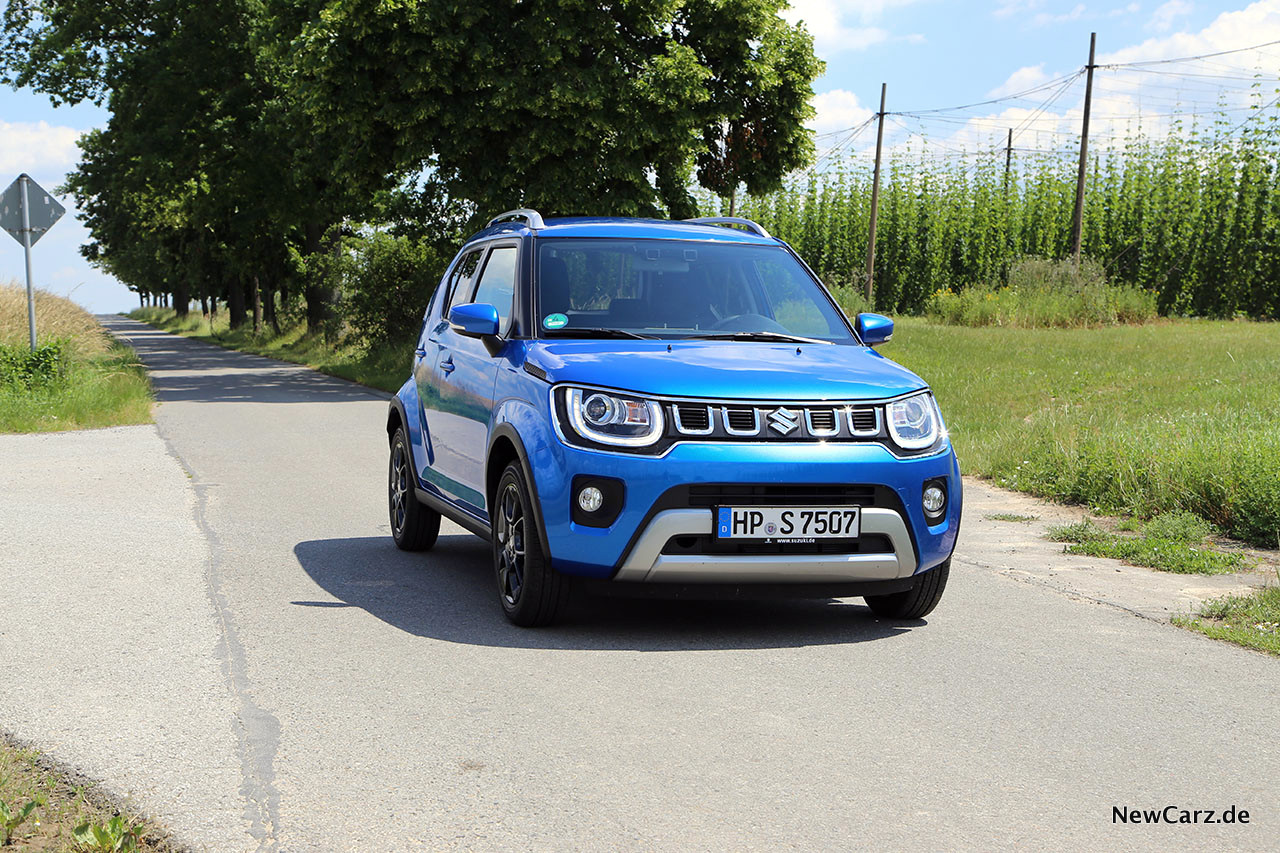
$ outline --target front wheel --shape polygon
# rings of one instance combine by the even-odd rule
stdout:
[[[877,616],[893,619],[920,619],[932,612],[939,602],[945,589],[949,575],[950,557],[948,560],[933,569],[918,575],[912,588],[898,593],[865,596],[865,602]]]
[[[418,501],[413,485],[415,477],[405,433],[402,428],[396,431],[392,440],[389,468],[388,497],[389,514],[393,538],[398,548],[407,551],[428,551],[437,541],[441,519],[440,513]]]
[[[513,462],[504,471],[499,481],[494,500],[492,547],[494,565],[504,614],[512,623],[525,627],[546,626],[556,621],[568,598],[570,581],[552,567],[544,554],[538,528],[533,516],[531,493],[520,466]]]

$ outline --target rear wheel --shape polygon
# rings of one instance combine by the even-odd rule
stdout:
[[[864,596],[866,603],[875,614],[882,617],[894,619],[917,619],[922,618],[932,612],[939,602],[945,589],[949,574],[950,558],[940,565],[916,577],[914,585],[911,589],[892,594]]]
[[[439,532],[441,517],[439,513],[419,501],[414,490],[414,473],[406,437],[403,428],[398,428],[392,440],[389,467],[388,500],[390,520],[393,538],[398,548],[407,551],[428,551],[435,543]]]
[[[533,516],[531,493],[520,466],[513,462],[503,471],[494,498],[492,547],[494,565],[504,614],[511,622],[524,627],[546,626],[556,621],[568,598],[570,580],[554,569],[544,555],[538,528]]]

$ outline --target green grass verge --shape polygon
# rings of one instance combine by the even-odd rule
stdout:
[[[1152,517],[1168,510],[1187,510],[1213,523],[1227,534],[1262,547],[1280,548],[1280,361],[1280,323],[1181,320],[1093,329],[971,328],[941,325],[915,318],[901,318],[893,341],[880,351],[921,375],[935,389],[965,472],[991,478],[998,485],[1065,502],[1086,504],[1103,513]]]
[[[1273,586],[1250,595],[1232,596],[1206,603],[1195,617],[1174,617],[1174,624],[1203,633],[1212,638],[1229,641],[1245,647],[1280,655],[1280,587]]]
[[[208,319],[197,313],[190,314],[184,319],[179,319],[171,308],[140,308],[130,312],[128,316],[165,330],[232,349],[305,365],[325,373],[393,393],[398,390],[410,374],[412,342],[402,347],[391,347],[370,351],[353,344],[331,344],[319,335],[308,334],[304,325],[287,327],[278,336],[268,329],[257,335],[248,327],[230,330],[227,313],[221,313],[211,325]]]
[[[26,386],[14,383],[0,384],[0,433],[24,433],[94,428],[147,423],[151,421],[152,394],[145,370],[131,348],[112,341],[103,353],[68,355],[61,376],[54,381]]]
[[[0,735],[0,848],[24,851],[55,851],[59,853],[88,853],[92,851],[139,851],[143,853],[168,853],[177,849],[163,829],[113,805],[93,784],[73,779],[49,767],[37,751],[12,742]],[[89,843],[76,841],[77,828],[82,838],[92,838],[96,831],[108,842],[101,845],[96,837]],[[10,824],[8,844],[5,848],[6,824]],[[122,839],[117,847],[116,838]]]
[[[1215,550],[1208,539],[1214,531],[1204,520],[1186,511],[1163,513],[1144,525],[1137,536],[1122,536],[1110,533],[1089,519],[1077,523],[1050,527],[1047,537],[1054,541],[1069,543],[1066,552],[1071,554],[1118,559],[1128,563],[1174,573],[1195,574],[1217,574],[1237,571],[1248,566],[1245,558],[1240,553]]]

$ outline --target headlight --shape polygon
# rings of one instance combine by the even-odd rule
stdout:
[[[932,395],[926,392],[888,403],[886,407],[886,416],[889,432],[895,443],[904,449],[919,450],[930,447],[938,441],[942,432],[942,422]]]
[[[570,422],[574,430],[584,438],[598,443],[637,447],[653,444],[663,435],[664,419],[661,406],[656,401],[588,389],[570,388],[567,393],[566,406]]]

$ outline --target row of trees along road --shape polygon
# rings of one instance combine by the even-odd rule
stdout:
[[[754,195],[779,188],[784,175],[812,161],[813,141],[803,122],[811,116],[812,81],[823,71],[807,32],[778,18],[781,0],[497,0],[485,3],[414,0],[9,0],[0,37],[0,72],[7,83],[47,94],[55,104],[90,102],[108,106],[111,121],[81,138],[82,161],[67,179],[92,235],[85,256],[143,295],[170,294],[180,315],[192,300],[226,299],[232,324],[277,322],[277,305],[302,313],[313,331],[329,320],[356,239],[404,240],[420,258],[446,257],[461,235],[497,211],[528,205],[548,214],[694,215],[693,184],[730,199],[741,185]],[[374,275],[372,287],[395,286]]]

